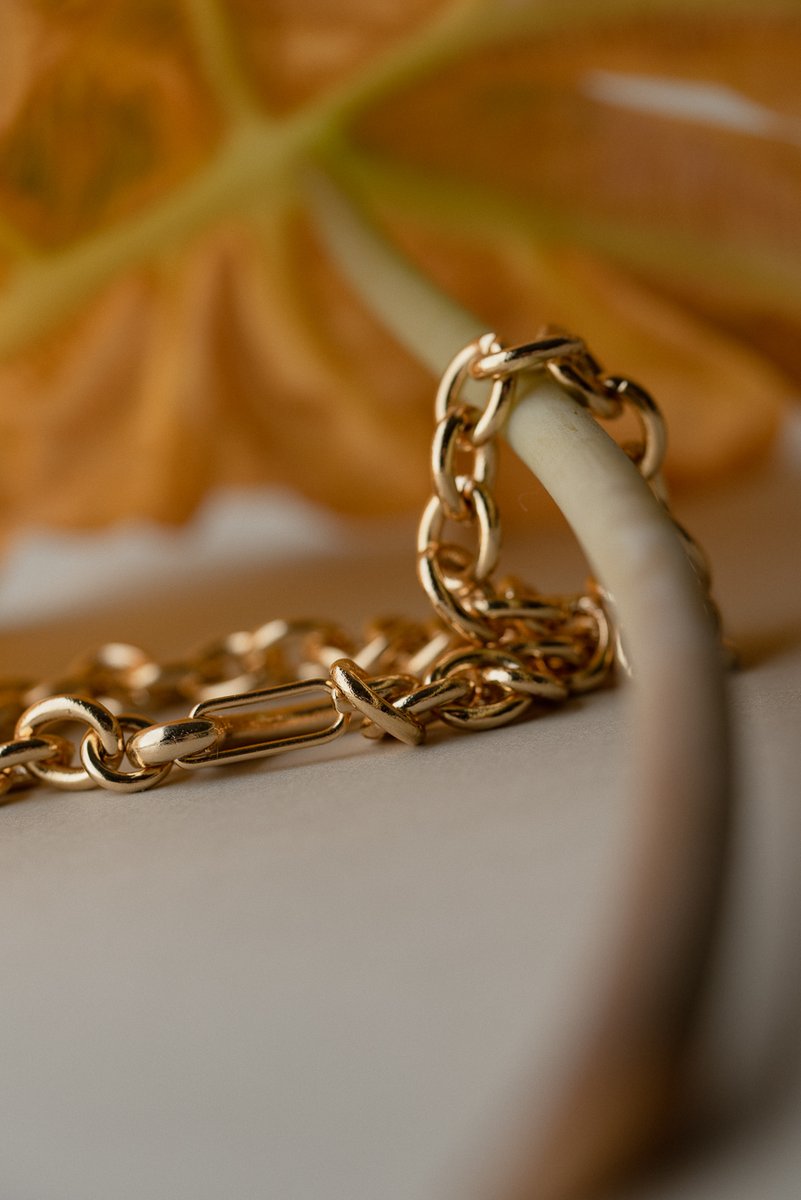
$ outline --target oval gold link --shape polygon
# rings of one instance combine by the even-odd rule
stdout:
[[[368,681],[371,688],[384,700],[400,711],[407,711],[399,705],[401,700],[412,692],[418,685],[418,681],[414,677],[404,674],[371,676]],[[388,735],[389,731],[369,718],[360,713],[363,717],[363,722],[359,731],[363,737],[373,740],[379,740]],[[353,712],[358,711],[344,695],[341,700],[343,707],[350,707]],[[367,675],[367,671],[363,671],[363,678]]]
[[[457,404],[463,386],[469,377],[472,364],[478,358],[501,349],[493,333],[486,333],[468,344],[456,354],[446,368],[441,378],[437,389],[434,408],[435,412],[435,421],[438,425],[450,410]]]
[[[508,648],[513,652],[521,654],[525,658],[533,658],[561,676],[563,671],[579,664],[585,660],[586,653],[573,634],[550,633],[524,642],[511,642]]]
[[[503,354],[503,349],[493,333],[487,333],[472,342],[456,355],[446,370],[439,385],[435,401],[435,419],[438,426],[459,403],[463,386],[470,377],[478,381],[482,377],[475,372],[476,362],[485,360],[487,355]],[[475,448],[487,445],[497,436],[506,420],[515,394],[515,380],[505,376],[494,379],[486,405],[471,426],[468,437]]]
[[[304,619],[290,620],[282,618],[275,618],[264,623],[251,632],[252,645],[254,649],[263,652],[290,640],[300,638],[317,631],[321,627],[318,621]]]
[[[600,605],[607,616],[612,646],[612,661],[609,669],[621,672],[628,678],[632,678],[632,666],[628,659],[621,635],[614,623],[615,602],[612,594],[599,580],[591,580],[591,597]]]
[[[263,681],[257,668],[253,632],[237,630],[217,638],[203,646],[190,656],[192,668],[182,687],[189,699],[195,702],[218,698],[223,695],[250,690]]]
[[[520,717],[529,709],[533,701],[532,696],[516,694],[507,685],[493,681],[486,681],[506,695],[497,701],[441,705],[438,711],[441,720],[452,727],[465,730],[475,729],[480,730],[499,727]],[[525,671],[523,664],[517,658],[497,649],[483,647],[467,650],[459,649],[445,656],[431,671],[426,681],[431,683],[456,675],[478,676],[478,681],[483,681],[482,671],[495,666],[502,666],[516,670]]]
[[[185,718],[159,724],[148,723],[127,741],[127,754],[133,765],[140,768],[157,767],[188,755],[199,753],[212,747],[223,735],[218,724],[210,718]]]
[[[475,583],[483,583],[495,569],[499,560],[501,545],[501,531],[498,510],[491,492],[482,484],[471,481],[464,495],[475,512],[479,534],[479,543],[475,561],[471,574]]]
[[[196,680],[193,663],[187,658],[156,664],[155,670],[143,685],[143,691],[147,698],[146,703],[162,708],[185,702],[193,697]]]
[[[483,447],[492,442],[501,432],[508,418],[516,393],[516,381],[513,377],[495,380],[492,386],[489,398],[476,423],[470,436],[471,443],[477,447]]]
[[[21,769],[30,762],[56,762],[66,766],[72,754],[72,745],[64,739],[53,735],[44,734],[21,739],[16,739],[0,744],[0,797],[13,788],[32,784],[36,781],[31,774]]]
[[[664,459],[667,443],[666,427],[661,411],[649,393],[633,381],[621,376],[605,376],[604,384],[609,392],[619,398],[625,406],[629,406],[635,414],[641,427],[642,443],[630,455],[645,479],[650,482],[660,470]]]
[[[410,745],[419,745],[424,737],[424,728],[414,717],[399,711],[374,688],[354,661],[347,659],[339,659],[332,665],[330,675],[336,693],[345,699],[346,703],[392,736]]]
[[[496,635],[491,625],[472,614],[465,606],[455,592],[448,588],[442,569],[439,564],[434,547],[418,555],[417,570],[419,580],[437,614],[450,627],[471,642],[492,642]]]
[[[388,691],[382,680],[372,682],[376,689],[385,699],[389,699],[397,711],[411,714],[423,722],[438,715],[436,711],[440,706],[462,700],[474,690],[468,680],[452,677],[425,684],[419,684],[416,679],[407,677],[406,688],[398,693],[397,685]],[[369,720],[361,731],[363,736],[377,740],[385,736],[386,731]]]
[[[513,374],[543,370],[551,359],[577,356],[587,352],[583,339],[566,334],[541,337],[530,343],[499,349],[474,360],[470,368],[470,374],[478,380],[510,378]]]
[[[591,595],[579,597],[575,607],[576,612],[591,617],[595,625],[595,643],[589,661],[567,676],[566,681],[572,693],[581,694],[596,689],[602,685],[609,676],[616,658],[616,636],[607,612],[603,605]]]
[[[58,722],[76,722],[87,725],[96,733],[108,761],[118,766],[124,751],[123,735],[117,719],[104,705],[81,696],[71,695],[57,695],[40,700],[28,708],[18,720],[15,732],[16,738],[25,739],[34,736],[37,729]],[[95,787],[96,783],[83,766],[66,766],[45,762],[32,761],[25,764],[25,769],[44,782],[65,790],[83,790]]]
[[[169,762],[156,767],[136,767],[131,771],[120,771],[107,758],[101,738],[94,730],[90,729],[83,738],[80,747],[80,755],[84,768],[95,783],[106,790],[122,794],[138,792],[149,789],[163,780],[172,769],[173,763]],[[149,728],[149,720],[136,714],[122,714],[117,718],[122,729],[140,731]]]
[[[329,679],[315,678],[273,686],[246,693],[227,696],[195,705],[190,715],[192,719],[208,718],[216,722],[223,732],[223,738],[205,751],[175,759],[175,764],[186,771],[243,762],[330,742],[346,732],[350,718],[335,707],[336,691]],[[326,702],[285,709],[274,708],[276,702],[309,697],[321,693]],[[320,725],[321,716],[326,712],[334,717]]]
[[[532,698],[528,696],[511,696],[502,700],[472,705],[441,705],[439,711],[440,719],[449,726],[466,732],[487,730],[501,727],[523,716],[532,705]]]
[[[454,676],[432,681],[418,686],[405,695],[392,702],[399,711],[410,712],[419,718],[429,713],[435,713],[440,706],[460,701],[472,692],[472,686],[468,681]]]
[[[0,744],[0,771],[31,762],[52,761],[67,762],[71,753],[72,747],[65,739],[52,735],[43,734],[19,739]]]
[[[472,606],[479,615],[506,625],[510,622],[515,622],[545,629],[563,616],[562,610],[554,606],[549,600],[523,596],[509,596],[492,592],[486,595],[478,594],[472,602]]]
[[[618,397],[605,389],[601,380],[601,369],[595,359],[585,350],[581,355],[574,358],[551,359],[546,365],[546,369],[556,383],[571,396],[587,407],[596,415],[607,419],[617,417],[621,411],[622,403]]]
[[[148,683],[155,677],[158,669],[150,655],[138,646],[122,642],[106,642],[89,654],[73,660],[67,670],[67,676],[73,683],[68,687],[59,687],[50,691],[84,694],[93,699],[126,704],[137,702],[146,691]]]
[[[478,531],[478,543],[475,558],[468,562],[464,570],[464,578],[445,579],[459,588],[467,581],[476,585],[484,582],[495,569],[500,554],[501,532],[497,507],[491,493],[483,485],[466,481],[463,496],[470,516]],[[444,506],[436,495],[431,498],[424,511],[418,529],[418,554],[437,553],[443,547],[442,534],[447,514]]]
[[[271,683],[289,683],[300,678],[314,677],[320,674],[320,668],[328,670],[331,662],[352,652],[354,648],[345,632],[331,622],[305,619],[287,620],[274,618],[252,632],[254,651],[261,656],[263,666],[270,678]]]
[[[142,648],[133,644],[115,641],[101,644],[92,654],[75,661],[69,668],[70,672],[83,670],[87,672],[98,670],[111,672],[117,675],[139,670],[151,664],[153,659]]]
[[[443,504],[437,495],[433,495],[427,503],[422,513],[417,532],[417,555],[424,555],[435,551],[439,547],[446,514]]]
[[[483,671],[483,676],[487,681],[502,684],[514,692],[549,701],[564,701],[569,695],[568,687],[553,676],[547,676],[526,666],[489,665]]]
[[[457,408],[450,411],[437,425],[432,442],[431,457],[431,467],[435,491],[450,518],[460,520],[466,516],[466,508],[462,490],[465,480],[471,479],[490,487],[494,484],[497,451],[493,443],[474,447],[469,437],[476,426],[475,416],[466,409]],[[473,456],[472,469],[456,472],[455,463],[458,450],[467,451]]]
[[[429,631],[423,623],[405,618],[390,617],[372,620],[365,629],[366,640],[357,653],[338,656],[352,658],[360,668],[370,673],[404,673],[409,658],[419,652],[430,640]]]
[[[525,643],[520,646],[509,646],[485,648],[464,652],[456,652],[444,660],[449,671],[474,670],[481,684],[492,683],[515,692],[543,699],[557,701],[566,699],[568,692],[566,687],[556,676],[532,669],[525,661],[524,652],[531,647]]]

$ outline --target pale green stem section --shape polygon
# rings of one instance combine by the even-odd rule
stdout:
[[[40,258],[30,263],[11,280],[0,303],[0,356],[9,355],[33,337],[69,316],[115,275],[136,263],[152,259],[156,253],[173,250],[216,218],[232,212],[239,205],[253,204],[253,193],[278,182],[282,168],[304,133],[296,127],[284,128],[282,137],[256,124],[239,126],[215,159],[193,179],[192,185],[174,192],[167,200],[127,223],[124,229],[116,227],[51,258]]]
[[[57,254],[39,257],[12,276],[0,301],[0,357],[6,357],[71,315],[117,273],[181,245],[215,220],[252,208],[255,196],[274,203],[271,187],[285,200],[286,174],[337,129],[339,123],[383,89],[388,89],[458,52],[464,41],[458,36],[461,23],[475,32],[474,23],[478,5],[459,3],[429,27],[343,85],[298,112],[272,124],[262,118],[237,120],[212,160],[179,189],[146,212]],[[203,44],[211,38],[212,12],[198,9],[197,33]],[[209,65],[223,88],[231,67],[229,55],[223,51],[220,61]]]
[[[631,841],[620,853],[622,888],[614,903],[615,935],[601,950],[595,973],[597,1000],[583,1028],[573,1031],[563,1077],[554,1082],[554,1108],[543,1128],[532,1131],[515,1163],[513,1191],[497,1179],[493,1197],[535,1195],[540,1200],[577,1200],[648,1149],[664,1129],[682,1066],[686,1064],[698,1001],[709,972],[709,947],[716,933],[730,799],[726,717],[720,650],[704,609],[703,596],[669,517],[626,456],[583,408],[542,376],[521,376],[519,400],[506,429],[509,441],[561,507],[596,573],[615,597],[616,611],[635,672],[637,703],[630,706],[631,743],[637,754],[630,815]],[[317,223],[332,254],[359,293],[421,362],[438,372],[478,332],[476,322],[416,275],[328,184],[315,187]]]
[[[260,106],[251,88],[232,35],[231,25],[222,0],[181,0],[192,34],[196,50],[208,82],[224,114],[233,122],[256,115]]]

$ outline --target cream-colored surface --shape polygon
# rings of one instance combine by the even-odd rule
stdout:
[[[636,817],[624,790],[632,750],[625,696],[619,691],[591,697],[540,722],[472,738],[448,738],[419,750],[349,740],[307,756],[245,770],[195,776],[139,797],[38,793],[0,809],[0,1012],[0,1195],[11,1200],[126,1200],[274,1196],[286,1200],[492,1196],[492,1169],[523,1109],[536,1123],[564,1063],[566,1049],[592,1011]],[[754,1091],[776,1046],[785,1065],[798,1038],[798,885],[801,695],[801,482],[786,462],[680,513],[711,551],[724,610],[751,666],[732,681],[742,760],[737,876],[719,1001],[710,1021],[704,1078],[709,1089]],[[303,609],[352,619],[381,609],[426,610],[413,579],[410,530],[345,538],[336,554],[289,560],[281,553],[244,565],[220,548],[190,569],[138,567],[138,595],[118,604],[72,593],[68,611],[9,615],[3,646],[4,670],[57,668],[75,651],[110,635],[139,640],[159,653],[236,625]],[[639,1190],[638,1197],[795,1199],[801,1162],[801,1102],[781,1088],[762,1123],[750,1122],[666,1182]],[[555,532],[511,547],[511,559],[545,588],[578,582],[580,569],[566,536]],[[34,554],[23,566],[39,590],[57,593],[60,580]],[[347,582],[344,558],[356,559],[363,589],[355,598]]]

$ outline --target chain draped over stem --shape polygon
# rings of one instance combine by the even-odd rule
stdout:
[[[355,727],[374,740],[389,736],[411,745],[421,744],[432,721],[464,731],[491,729],[546,709],[606,683],[621,652],[604,590],[592,580],[582,595],[545,596],[514,579],[495,580],[501,548],[501,522],[493,494],[498,440],[510,413],[521,374],[545,373],[594,415],[609,421],[630,410],[639,422],[640,438],[623,448],[658,494],[666,438],[660,412],[650,396],[630,379],[605,373],[580,339],[546,327],[533,343],[506,349],[491,332],[473,340],[452,359],[437,388],[431,457],[433,493],[423,512],[418,531],[418,576],[435,612],[431,621],[377,618],[356,641],[331,622],[271,620],[254,630],[231,632],[181,662],[157,663],[137,647],[111,642],[76,666],[65,681],[5,686],[1,712],[14,734],[0,745],[0,793],[38,781],[69,791],[97,786],[124,794],[154,787],[176,766],[188,770],[243,761],[326,743]],[[692,564],[708,596],[709,575],[704,556],[689,536],[677,526]],[[156,721],[136,709],[168,709],[193,701],[190,713]],[[464,401],[464,389],[483,384],[488,391],[483,411]],[[60,727],[67,722],[84,728],[77,755]],[[462,531],[462,542],[445,538],[449,523]],[[709,614],[717,622],[717,611],[708,597]]]

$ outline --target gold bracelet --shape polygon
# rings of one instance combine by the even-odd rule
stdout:
[[[117,792],[136,792],[159,784],[174,766],[188,770],[240,762],[325,743],[356,727],[368,738],[392,737],[417,746],[433,721],[464,731],[491,729],[550,708],[609,682],[621,653],[604,590],[591,579],[584,594],[546,596],[510,577],[494,582],[502,543],[500,520],[493,494],[498,441],[513,403],[521,373],[545,373],[598,418],[613,419],[630,410],[638,420],[640,437],[622,448],[656,490],[665,449],[664,421],[649,393],[629,379],[604,373],[581,339],[548,328],[533,343],[506,348],[488,333],[463,348],[447,367],[436,393],[432,463],[433,491],[418,529],[418,576],[435,612],[432,620],[386,619],[373,621],[358,642],[329,622],[272,620],[254,630],[232,632],[179,662],[158,663],[135,646],[109,642],[79,664],[59,683],[14,683],[2,688],[3,740],[0,744],[0,794],[40,781],[69,791],[99,786]],[[709,614],[719,627],[718,612],[710,597],[707,561],[695,541],[676,523],[676,528],[706,596]],[[489,389],[483,410],[468,404],[463,393],[469,379]],[[449,521],[475,541],[473,551],[444,537]],[[51,727],[76,721],[83,731],[78,746]],[[189,716],[170,716],[170,710],[192,702]],[[167,718],[158,722],[133,710],[156,710]]]

